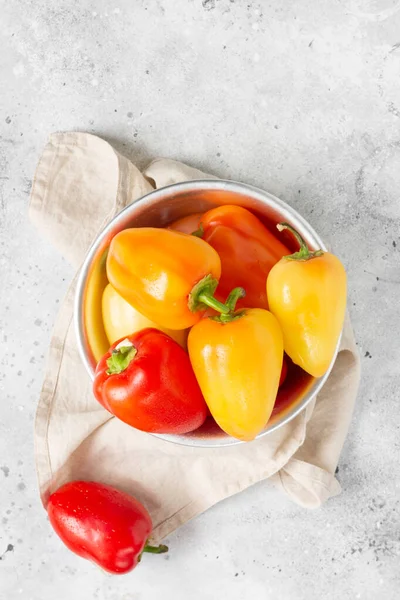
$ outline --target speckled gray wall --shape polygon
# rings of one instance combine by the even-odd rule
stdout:
[[[0,356],[0,600],[61,600],[147,600],[191,597],[197,600],[267,598],[284,600],[397,599],[400,582],[400,470],[399,465],[400,411],[399,287],[400,283],[400,0],[301,0],[290,2],[222,0],[138,0],[92,1],[0,0]],[[344,260],[349,274],[350,309],[363,361],[363,380],[352,425],[337,474],[344,492],[314,513],[291,504],[265,482],[224,502],[182,528],[169,539],[171,555],[146,560],[134,574],[114,579],[67,552],[53,535],[38,500],[33,460],[32,427],[52,325],[72,274],[71,268],[40,238],[27,220],[27,204],[35,165],[50,131],[72,129],[88,131],[105,137],[141,166],[156,155],[176,158],[224,177],[249,182],[277,194],[301,212]]]

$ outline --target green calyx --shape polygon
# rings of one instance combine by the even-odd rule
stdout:
[[[298,260],[303,261],[318,257],[323,255],[324,253],[321,249],[314,251],[310,251],[301,235],[288,223],[280,223],[275,227],[281,232],[286,229],[292,233],[298,243],[300,247],[299,251],[292,254],[284,257],[287,260]]]
[[[218,281],[209,274],[197,283],[193,288],[189,296],[188,306],[193,313],[206,307],[212,308],[220,314],[211,318],[222,323],[227,323],[242,316],[242,313],[235,313],[235,307],[238,299],[245,297],[245,290],[240,287],[234,288],[229,295],[225,303],[218,301],[214,296]]]
[[[125,340],[120,344],[127,344],[119,346],[113,349],[111,356],[106,361],[108,368],[107,375],[119,374],[126,370],[131,362],[135,357],[137,353],[137,350],[129,340]]]

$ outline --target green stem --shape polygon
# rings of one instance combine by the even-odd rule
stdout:
[[[210,307],[220,313],[228,313],[229,309],[226,305],[220,302],[213,296],[218,284],[218,280],[214,278],[210,273],[197,283],[192,289],[189,295],[188,304],[189,309],[193,312],[204,309],[204,305]]]
[[[203,238],[204,232],[204,228],[202,223],[200,223],[199,228],[195,231],[190,234],[194,236],[196,237]]]
[[[229,313],[230,312],[230,308],[226,305],[219,301],[215,298],[205,293],[203,293],[198,296],[198,300],[203,304],[215,310],[220,313],[225,314]]]
[[[189,295],[188,306],[191,311],[195,312],[202,309],[206,306],[212,308],[220,314],[212,318],[223,323],[227,323],[242,316],[242,313],[234,313],[238,299],[245,296],[245,290],[240,287],[234,288],[229,295],[225,304],[219,301],[213,296],[218,283],[218,281],[210,275],[207,275],[195,285]]]
[[[137,349],[133,345],[128,339],[124,339],[116,348],[113,349],[110,357],[106,361],[108,368],[107,375],[119,374],[128,368],[129,365],[135,357],[137,353]]]
[[[230,293],[226,301],[226,305],[227,307],[228,305],[230,313],[235,311],[236,304],[239,299],[245,297],[246,293],[243,287],[235,287]]]
[[[277,229],[281,232],[286,229],[292,233],[298,243],[300,247],[299,251],[292,254],[284,257],[285,259],[290,260],[308,260],[317,257],[322,256],[324,252],[320,249],[315,251],[310,251],[305,241],[299,233],[290,224],[286,223],[277,223]]]
[[[213,320],[225,324],[229,323],[242,317],[245,315],[245,310],[235,311],[237,301],[241,298],[245,297],[246,293],[243,287],[235,287],[230,293],[225,303],[225,304],[229,309],[229,313],[223,313],[211,318]]]
[[[143,552],[155,554],[160,554],[168,552],[168,546],[161,544],[158,546],[153,546],[146,543],[145,548],[144,546]]]

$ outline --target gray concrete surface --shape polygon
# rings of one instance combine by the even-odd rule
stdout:
[[[399,301],[400,267],[400,0],[300,0],[293,2],[222,0],[136,0],[92,1],[0,0],[0,324],[1,328],[0,423],[0,600],[114,600],[193,599],[198,600],[268,598],[283,600],[393,600],[400,595],[400,476],[399,457],[400,389]],[[135,573],[115,579],[66,551],[52,532],[39,502],[34,471],[32,427],[51,329],[73,270],[40,238],[27,220],[28,198],[36,162],[50,131],[72,129],[93,132],[113,142],[142,167],[152,156],[171,156],[225,177],[249,182],[271,191],[296,207],[334,247],[346,264],[349,276],[350,309],[363,361],[363,380],[353,421],[340,464],[339,478],[344,492],[316,512],[308,512],[282,497],[266,482],[224,502],[169,536],[170,555],[146,559]]]

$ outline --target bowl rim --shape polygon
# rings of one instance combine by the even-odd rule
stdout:
[[[100,231],[91,245],[80,268],[75,289],[74,304],[74,328],[80,357],[90,378],[94,380],[94,372],[88,356],[85,350],[85,335],[83,317],[83,297],[85,283],[94,257],[107,236],[125,217],[131,210],[139,204],[144,207],[174,191],[181,192],[191,192],[195,190],[240,192],[260,201],[279,211],[287,221],[296,220],[296,228],[300,225],[321,249],[327,252],[327,247],[309,222],[288,204],[276,196],[255,186],[232,180],[218,179],[196,179],[172,184],[158,188],[142,196],[127,206],[113,217],[107,225]],[[260,432],[253,442],[272,433],[287,424],[299,415],[318,394],[327,380],[334,366],[338,353],[342,336],[342,332],[338,340],[334,355],[328,369],[322,377],[314,379],[313,384],[299,404],[279,419],[269,428]],[[218,442],[209,442],[198,440],[193,444],[194,439],[191,435],[157,434],[150,434],[166,441],[176,444],[191,447],[214,448],[228,447],[245,443],[226,434],[220,438]]]

